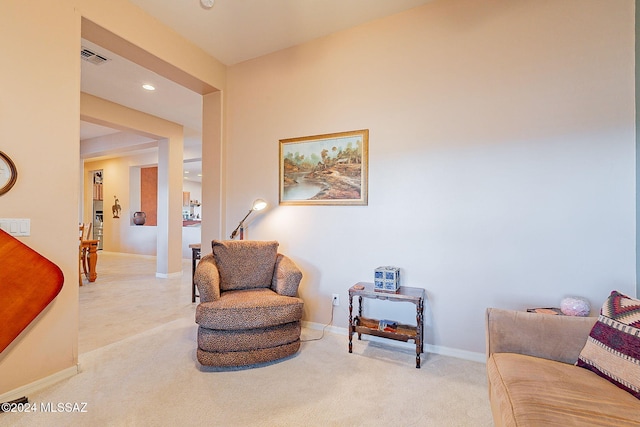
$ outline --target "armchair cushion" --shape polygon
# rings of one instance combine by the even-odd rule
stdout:
[[[220,298],[220,281],[218,268],[216,266],[213,254],[206,254],[200,261],[194,275],[194,281],[198,288],[201,302],[206,302],[216,300]]]
[[[273,277],[272,288],[275,292],[281,295],[292,296],[292,297],[297,295],[299,285],[302,278],[302,273],[293,261],[289,258],[281,254],[278,254]]]
[[[205,328],[220,330],[239,330],[268,327],[300,320],[302,316],[303,302],[300,298],[278,295],[270,289],[247,289],[223,292],[219,300],[199,304],[196,309],[196,323]]]
[[[220,287],[221,291],[262,288],[267,288],[271,287],[277,255],[278,241],[237,241],[227,240],[223,241],[213,240],[212,245],[213,255],[220,274]]]

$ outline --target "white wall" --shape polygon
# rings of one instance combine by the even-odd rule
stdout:
[[[282,252],[290,255],[305,272],[300,294],[305,300],[305,320],[321,323],[329,321],[331,293],[340,292],[342,304],[335,314],[334,325],[347,327],[347,289],[357,281],[371,281],[374,268],[383,264],[401,266],[404,284],[427,289],[427,344],[477,353],[484,352],[484,309],[490,306],[520,309],[535,306],[556,306],[565,295],[581,295],[598,307],[612,289],[635,295],[634,25],[633,0],[610,2],[593,0],[514,1],[441,0],[395,16],[231,67],[228,72],[227,113],[227,218],[241,218],[254,198],[266,198],[272,207],[249,224],[249,239],[279,239]],[[365,207],[313,206],[278,206],[278,139],[369,128],[369,205]],[[413,321],[412,306],[374,304],[373,317]],[[226,234],[237,225],[231,220],[226,223]]]

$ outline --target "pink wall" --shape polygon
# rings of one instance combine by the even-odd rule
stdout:
[[[0,67],[0,82],[11,82],[2,86],[0,100],[0,137],[2,148],[14,161],[18,169],[18,180],[12,190],[0,199],[0,209],[5,217],[31,218],[31,236],[20,239],[60,266],[65,276],[65,285],[56,299],[0,356],[0,401],[7,401],[27,394],[34,387],[39,387],[77,373],[78,289],[78,249],[77,230],[82,178],[79,139],[80,97],[80,59],[78,53],[83,25],[91,21],[116,34],[129,46],[136,46],[169,63],[172,71],[178,70],[182,79],[198,83],[203,90],[214,88],[225,89],[226,69],[222,64],[126,0],[97,1],[93,0],[61,0],[41,5],[36,14],[29,3],[14,1],[0,2],[0,25],[3,35],[0,39],[3,62],[12,66]],[[164,244],[176,248],[176,264],[181,268],[180,246]],[[181,226],[170,237],[172,243],[180,241]],[[180,202],[176,201],[176,218],[180,217]],[[177,172],[178,197],[182,178]],[[36,57],[28,52],[42,52]]]
[[[292,255],[306,273],[301,292],[305,302],[305,319],[320,324],[329,322],[331,293],[341,293],[343,302],[334,314],[334,326],[347,327],[347,288],[359,280],[372,280],[374,268],[384,264],[401,267],[405,285],[427,288],[428,343],[437,351],[483,358],[484,344],[483,316],[486,306],[517,308],[557,305],[564,295],[582,295],[598,306],[613,288],[635,294],[634,143],[634,1],[587,0],[517,1],[439,0],[410,11],[231,67],[228,73],[227,110],[227,218],[240,218],[254,198],[263,197],[272,205],[247,228],[251,239],[279,239],[282,252]],[[368,207],[278,206],[278,143],[280,139],[369,128],[369,203]],[[412,322],[414,314],[405,307],[372,304],[376,316]],[[227,232],[236,225],[228,220]]]

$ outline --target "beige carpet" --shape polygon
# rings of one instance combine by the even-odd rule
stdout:
[[[123,269],[115,264],[130,261],[130,257],[108,256],[102,256],[102,275],[96,283],[81,287],[81,320],[80,355],[81,373],[29,396],[29,401],[37,407],[37,413],[0,413],[0,426],[333,426],[492,426],[484,364],[435,355],[423,356],[422,369],[415,369],[415,355],[412,351],[383,343],[355,340],[353,355],[347,352],[347,336],[326,332],[322,340],[303,343],[298,354],[286,360],[252,369],[220,370],[202,368],[195,359],[196,327],[193,318],[194,306],[190,302],[190,265],[185,265],[185,278],[158,282],[153,277],[153,264],[149,274],[118,276]],[[55,408],[59,403],[86,404],[82,413],[43,413],[40,408],[49,404]],[[303,329],[303,339],[320,337],[322,331]],[[146,330],[140,331],[140,318],[146,312],[148,316]],[[101,312],[101,306],[116,306],[131,304],[128,310],[112,308]],[[160,295],[169,295],[162,310],[151,309],[162,304]],[[113,335],[115,329],[127,330],[119,337]],[[172,319],[164,318],[168,311],[172,311]],[[135,259],[138,266],[146,259]],[[145,291],[143,283],[153,287]]]

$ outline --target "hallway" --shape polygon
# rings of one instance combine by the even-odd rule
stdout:
[[[165,324],[190,313],[194,316],[196,303],[191,304],[191,260],[183,260],[183,273],[181,278],[162,279],[155,277],[156,257],[100,251],[97,270],[98,276],[97,281],[90,283],[84,278],[83,286],[79,288],[79,334],[78,353],[82,354]]]

